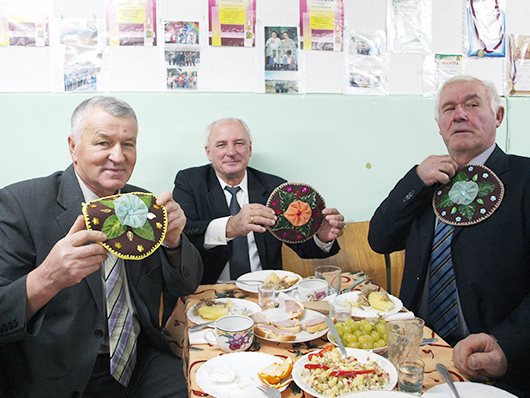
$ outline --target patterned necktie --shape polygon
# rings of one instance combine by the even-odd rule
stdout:
[[[438,220],[433,241],[430,268],[429,293],[428,308],[431,322],[436,332],[443,338],[449,335],[458,328],[457,293],[454,273],[451,256],[451,243],[454,227]]]
[[[122,271],[122,266],[123,260],[118,258],[113,253],[109,253],[105,264],[105,280],[107,304],[107,311],[109,334],[110,358],[110,373],[120,384],[127,386],[136,362],[136,343],[137,337],[132,324],[132,315],[127,302],[124,286],[124,275]]]
[[[243,236],[237,236],[232,241],[232,255],[230,259],[230,278],[235,279],[244,274],[250,272],[250,264],[248,248],[247,235]],[[225,189],[232,195],[229,207],[231,215],[235,215],[240,211],[240,207],[237,201],[236,194],[241,188],[239,187],[232,187],[226,186]]]

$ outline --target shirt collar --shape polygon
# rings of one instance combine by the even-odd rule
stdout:
[[[473,164],[484,165],[494,150],[496,145],[495,142],[494,144],[479,155],[470,161],[468,164]]]
[[[235,186],[239,186],[244,193],[248,194],[248,175],[246,170],[243,178],[241,182],[237,185]],[[218,178],[220,185],[224,191],[225,186],[231,186],[224,181],[216,174],[217,179]]]
[[[90,190],[76,172],[75,173],[75,174],[82,192],[85,202],[88,203],[95,200],[99,199],[99,196],[94,193],[94,192]],[[120,190],[118,193],[122,192]]]

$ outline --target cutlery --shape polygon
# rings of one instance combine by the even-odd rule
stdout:
[[[436,367],[436,368],[439,373],[449,386],[453,392],[453,393],[456,398],[460,398],[452,379],[450,374],[448,370],[443,364],[437,362]]]
[[[347,293],[352,291],[354,287],[361,283],[365,281],[366,277],[367,276],[363,275],[355,281],[353,285],[346,289],[345,290],[343,293]]]
[[[209,322],[203,323],[188,327],[188,330],[194,330],[202,328],[207,327],[214,324],[215,322],[216,321],[213,321]]]
[[[281,394],[280,391],[275,388],[265,385],[261,385],[257,387],[257,388],[264,393],[266,397],[271,398],[281,398]]]
[[[263,284],[265,282],[261,280],[220,280],[216,282],[219,284],[234,283],[238,283],[247,284],[253,286],[257,283]]]
[[[332,319],[325,317],[325,322],[332,334],[339,347],[342,354],[344,358],[348,358],[348,355],[340,337],[338,333],[332,320]]]

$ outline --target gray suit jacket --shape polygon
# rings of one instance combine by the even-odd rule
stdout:
[[[41,264],[57,241],[64,237],[81,211],[81,205],[84,200],[72,165],[66,171],[55,173],[48,177],[21,182],[0,190],[0,310],[0,383],[15,397],[64,397],[82,393],[89,378],[98,353],[105,328],[101,273],[96,271],[77,284],[61,291],[28,322],[26,318],[26,275]],[[125,261],[131,297],[134,302],[141,327],[140,343],[166,349],[160,332],[159,321],[160,296],[162,291],[171,311],[178,297],[192,293],[198,285],[202,276],[202,263],[196,249],[183,234],[181,266],[174,268],[169,262],[161,249],[142,261]],[[126,185],[121,192],[139,191],[139,188]]]

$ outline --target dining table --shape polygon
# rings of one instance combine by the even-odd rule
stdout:
[[[189,398],[212,396],[200,389],[197,380],[197,372],[206,362],[221,355],[227,355],[215,345],[190,342],[188,328],[196,324],[188,318],[187,313],[189,309],[205,298],[224,298],[249,300],[258,303],[258,295],[241,289],[234,283],[224,283],[211,285],[200,285],[194,293],[180,299],[163,331],[165,337],[174,353],[182,358],[184,372],[188,384]],[[437,341],[420,347],[419,355],[425,364],[424,373],[423,392],[439,384],[445,383],[436,369],[436,363],[442,363],[447,367],[454,381],[470,381],[454,367],[452,359],[452,347],[428,327],[424,326],[424,338],[436,337]],[[290,357],[293,363],[306,354],[312,351],[316,351],[332,344],[325,334],[313,340],[302,342],[277,343],[255,336],[254,341],[247,351],[270,354],[278,357],[279,361]],[[370,277],[362,272],[342,272],[341,291],[346,291],[358,281],[363,281],[353,287],[352,291],[361,290],[368,284],[376,284]],[[310,398],[314,396],[304,391],[293,381],[281,394],[281,398]],[[376,288],[385,291],[380,286]],[[408,311],[404,308],[400,311]]]

